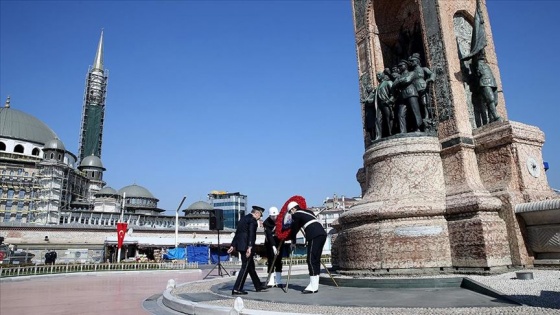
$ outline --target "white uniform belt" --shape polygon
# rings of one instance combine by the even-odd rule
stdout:
[[[304,229],[311,224],[316,222],[319,223],[319,221],[315,219],[309,221],[303,225],[303,229]]]

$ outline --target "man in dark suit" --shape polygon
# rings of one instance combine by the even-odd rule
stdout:
[[[256,291],[259,292],[266,290],[266,286],[262,284],[255,270],[254,255],[254,249],[258,224],[257,220],[261,219],[264,208],[253,205],[251,213],[245,216],[240,219],[231,246],[228,250],[228,253],[232,253],[236,249],[241,255],[242,264],[232,291],[232,295],[243,295],[248,293],[243,289],[248,273],[250,276]]]

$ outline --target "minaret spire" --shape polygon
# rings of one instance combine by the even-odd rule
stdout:
[[[100,38],[96,54],[93,65],[93,69],[103,70],[103,30],[102,28]]]
[[[102,30],[93,66],[89,70],[87,75],[81,126],[79,152],[79,161],[81,161],[86,157],[93,155],[101,158],[101,151],[103,131],[103,127],[105,108],[105,103],[108,75],[108,70],[103,69],[103,30]]]

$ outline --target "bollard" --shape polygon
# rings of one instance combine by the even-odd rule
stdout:
[[[518,280],[532,280],[534,279],[533,274],[533,272],[527,271],[523,271],[521,272],[516,272],[516,276]]]

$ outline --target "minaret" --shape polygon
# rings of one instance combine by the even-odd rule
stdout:
[[[80,134],[79,155],[79,160],[82,161],[85,157],[93,155],[101,158],[102,141],[106,91],[108,75],[108,71],[103,69],[103,30],[102,30],[98,46],[93,65],[89,70],[87,75],[82,116],[82,121]]]

